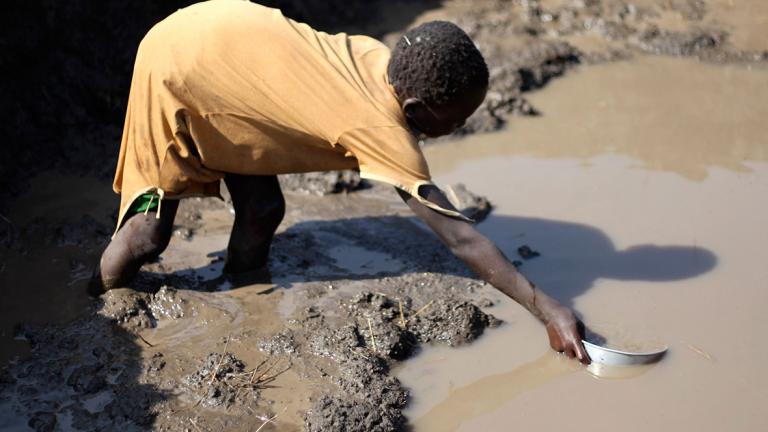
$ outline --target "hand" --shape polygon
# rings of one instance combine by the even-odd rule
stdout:
[[[583,329],[583,324],[577,320],[571,311],[564,307],[557,307],[548,313],[546,328],[548,335],[551,348],[556,351],[564,353],[570,358],[577,358],[582,364],[589,365],[591,361],[582,343]]]

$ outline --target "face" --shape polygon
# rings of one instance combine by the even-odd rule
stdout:
[[[403,111],[410,126],[428,137],[433,138],[450,134],[463,125],[468,117],[474,112],[484,99],[487,89],[482,88],[470,91],[463,97],[459,98],[456,102],[442,106],[429,106],[418,98],[408,98],[402,104]]]

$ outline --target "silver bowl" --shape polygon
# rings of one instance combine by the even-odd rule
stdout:
[[[617,350],[596,345],[586,341],[582,342],[593,363],[602,364],[612,366],[623,366],[644,365],[657,362],[664,356],[668,349],[667,347],[656,351],[637,353]]]

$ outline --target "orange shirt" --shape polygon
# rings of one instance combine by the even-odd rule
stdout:
[[[225,174],[263,175],[359,168],[361,177],[386,182],[409,193],[433,209],[456,216],[455,212],[447,211],[419,197],[417,188],[431,182],[428,167],[415,138],[411,135],[393,88],[389,85],[386,72],[390,51],[374,38],[341,34],[330,35],[284,17],[280,11],[241,0],[213,0],[181,9],[153,27],[140,44],[136,58],[118,164],[113,187],[121,196],[120,224],[131,203],[140,195],[155,190],[162,199],[192,196],[219,196],[219,182]]]

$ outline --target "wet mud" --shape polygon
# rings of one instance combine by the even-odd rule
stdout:
[[[42,431],[51,426],[89,430],[124,427],[182,430],[189,428],[251,430],[265,422],[264,430],[399,430],[407,424],[402,412],[408,401],[408,391],[391,374],[391,368],[418,352],[426,344],[464,345],[476,339],[487,329],[501,323],[480,308],[492,304],[485,293],[491,289],[471,278],[465,269],[423,228],[416,225],[392,190],[378,188],[349,195],[319,197],[298,192],[286,192],[292,211],[276,239],[270,267],[272,283],[239,287],[220,276],[220,264],[233,214],[224,202],[207,199],[181,205],[176,231],[188,234],[175,236],[168,251],[159,262],[147,265],[133,287],[112,290],[87,306],[80,318],[65,324],[17,326],[15,337],[26,340],[32,348],[28,358],[6,365],[0,416],[3,428],[24,424]],[[461,186],[456,186],[465,202],[489,204]],[[57,400],[45,410],[40,410],[42,400]],[[343,254],[343,250],[356,250],[357,258]]]
[[[596,326],[616,346],[645,347],[657,340],[635,335],[641,329],[673,345],[669,362],[612,380],[594,380],[594,375],[548,351],[541,326],[492,288],[474,278],[414,217],[390,189],[364,182],[355,171],[282,176],[289,208],[273,245],[267,278],[236,280],[221,276],[233,214],[228,200],[185,199],[179,208],[171,246],[158,261],[146,265],[132,286],[110,292],[93,301],[84,296],[85,282],[116,221],[110,185],[134,46],[144,29],[111,29],[126,44],[110,62],[80,60],[102,50],[95,41],[71,46],[67,66],[46,85],[45,108],[21,94],[10,116],[18,127],[1,157],[0,280],[4,289],[0,323],[0,430],[262,430],[359,431],[480,429],[495,430],[510,423],[539,429],[568,427],[546,413],[554,394],[570,402],[569,420],[595,410],[573,398],[586,393],[596,405],[644,406],[651,401],[678,428],[752,430],[764,423],[761,411],[764,352],[751,350],[732,334],[746,334],[764,299],[753,289],[765,275],[735,264],[759,255],[765,239],[757,225],[765,210],[749,207],[763,191],[766,134],[754,120],[761,117],[767,51],[764,1],[676,0],[495,0],[396,3],[388,7],[369,8],[370,2],[282,2],[288,14],[334,30],[368,31],[391,45],[408,25],[432,19],[454,20],[472,36],[487,59],[492,77],[487,99],[456,136],[436,141],[427,156],[450,201],[479,224],[523,271]],[[709,338],[693,327],[705,319],[674,320],[657,285],[682,285],[670,294],[677,305],[704,292],[719,305],[733,301],[716,287],[730,286],[729,277],[747,287],[748,304],[736,306],[723,329],[708,325]],[[713,391],[743,394],[725,406],[741,420],[736,426],[698,415],[694,404],[722,408],[722,400],[686,391],[685,383],[708,381]],[[691,196],[700,204],[723,196],[717,211],[699,204],[695,215],[653,198],[667,193],[674,197]],[[47,26],[55,30],[79,20],[54,6]],[[726,379],[729,360],[753,376],[757,386],[744,385],[745,375]],[[706,235],[725,225],[744,227],[725,240]],[[602,421],[637,418],[638,412],[614,408]],[[28,74],[34,80],[62,59],[59,54]],[[166,12],[153,7],[140,13],[147,23]],[[696,303],[708,318],[724,314],[707,303]],[[708,129],[691,127],[703,118],[724,119]],[[631,227],[617,226],[638,213],[647,216]],[[48,107],[82,106],[57,117]],[[497,160],[476,168],[467,162],[483,156]],[[749,216],[735,224],[724,209]],[[26,175],[48,169],[51,175],[28,180]],[[45,40],[29,40],[28,49],[46,46]],[[654,400],[663,383],[676,386]],[[514,417],[521,412],[541,413],[535,419]],[[102,74],[123,78],[77,79]],[[673,414],[658,403],[680,407]],[[478,135],[508,127],[499,135]]]
[[[664,56],[689,57],[716,64],[765,64],[768,60],[767,27],[768,7],[758,0],[733,3],[728,0],[634,0],[492,0],[477,2],[466,0],[445,1],[441,8],[424,12],[414,20],[413,24],[435,19],[455,21],[471,36],[485,56],[491,77],[488,95],[480,108],[457,135],[499,130],[515,115],[536,116],[542,114],[541,109],[526,96],[529,92],[546,86],[551,80],[562,76],[579,64],[594,64],[628,59],[650,53]],[[386,36],[384,40],[392,44],[398,39],[398,32]]]

